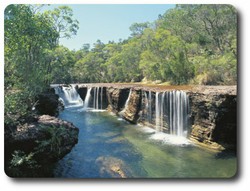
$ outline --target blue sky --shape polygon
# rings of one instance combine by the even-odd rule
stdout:
[[[132,23],[138,22],[138,23],[150,21],[151,22],[155,21],[158,17],[159,14],[163,14],[170,8],[176,7],[175,5],[161,4],[91,4],[81,4],[77,5],[69,5],[73,10],[75,20],[76,18],[79,22],[79,29],[77,35],[69,39],[61,39],[60,44],[65,46],[72,50],[74,49],[77,50],[81,48],[83,44],[88,43],[92,45],[99,39],[106,44],[109,40],[117,42],[121,39],[127,39],[131,33],[129,29]],[[60,5],[52,5],[48,7],[49,10]]]

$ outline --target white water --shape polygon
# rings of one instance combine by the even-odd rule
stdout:
[[[161,138],[165,134],[160,134],[164,129],[168,131],[170,135],[174,135],[180,137],[187,137],[188,115],[188,109],[189,105],[188,101],[188,97],[185,92],[181,91],[156,92],[154,97],[152,96],[152,92],[148,91],[148,97],[146,92],[144,92],[145,100],[144,102],[145,106],[144,113],[145,117],[145,121],[152,124],[152,116],[154,117],[155,123],[155,128],[156,134],[151,136],[154,139],[161,139],[166,142],[173,139],[173,137],[167,137]],[[103,87],[88,87],[86,95],[84,102],[83,102],[78,93],[74,85],[67,86],[55,87],[55,91],[60,97],[64,104],[66,108],[69,107],[82,106],[81,110],[97,112],[104,111],[102,110],[103,100]],[[129,101],[132,93],[132,88],[130,91],[122,112],[124,112],[128,106]],[[155,111],[154,116],[152,111]]]
[[[83,106],[83,102],[78,93],[74,85],[69,85],[71,86],[61,86],[55,87],[55,93],[58,94],[61,99],[63,103],[65,108],[72,107],[74,107]]]
[[[155,119],[156,131],[161,131],[160,120],[160,110],[161,112],[160,107],[159,96],[159,92],[156,92],[155,101]]]
[[[130,98],[132,91],[132,89],[130,89],[130,91],[128,97],[126,101],[123,109],[122,108],[122,112],[121,110],[120,113],[118,114],[123,115],[126,110],[127,109]]]
[[[186,129],[188,125],[187,119],[188,121],[188,97],[185,92],[181,91],[174,91],[172,92],[167,92],[169,95],[167,100],[170,106],[169,111],[170,115],[170,119],[169,126],[171,134],[177,135],[178,136],[182,136],[186,137],[187,135],[187,131]]]
[[[131,88],[127,99],[125,103],[124,109],[125,111],[128,106],[129,101],[131,96],[132,90]]]
[[[96,110],[102,110],[103,104],[103,87],[99,88],[101,87],[94,87],[94,91],[93,104],[93,108]]]
[[[173,135],[164,133],[162,132],[158,132],[154,133],[154,134],[150,136],[150,140],[151,139],[163,142],[164,143],[175,145],[187,145],[192,144],[186,137]]]
[[[161,92],[163,93],[157,92],[155,94],[155,106],[154,110],[155,114],[155,128],[157,132],[162,132],[164,128],[168,129],[170,135],[174,135],[182,137],[187,137],[188,117],[188,108],[189,106],[188,101],[188,97],[185,92],[181,91],[170,91],[166,92]],[[144,92],[145,100],[144,105],[145,103],[145,109],[144,111],[145,119],[147,122],[152,124],[151,116],[153,115],[152,108],[153,108],[152,103],[153,100],[151,91],[149,91],[148,96],[147,98],[147,92]]]
[[[86,110],[88,108],[90,99],[91,97],[91,92],[92,88],[90,87],[88,87],[86,96],[85,97],[83,108]]]
[[[152,94],[150,90],[147,96],[147,94],[145,90],[144,92],[144,105],[145,103],[144,111],[143,111],[145,116],[144,117],[145,121],[148,121],[146,122],[151,123],[152,121],[152,103],[151,105],[152,98]]]

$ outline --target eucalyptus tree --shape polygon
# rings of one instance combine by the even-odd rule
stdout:
[[[4,70],[5,78],[5,113],[14,113],[19,114],[31,109],[35,101],[35,96],[46,88],[53,78],[51,70],[51,63],[55,58],[51,59],[49,52],[55,50],[62,33],[68,37],[76,32],[76,22],[71,21],[72,12],[66,7],[59,8],[55,11],[44,13],[34,10],[32,5],[12,4],[7,6],[4,12],[4,52],[5,56],[4,60],[5,64]],[[59,20],[63,22],[58,23]]]

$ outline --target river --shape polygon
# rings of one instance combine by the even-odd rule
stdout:
[[[59,113],[59,118],[72,122],[75,126],[79,128],[79,138],[78,142],[71,151],[63,158],[55,164],[53,171],[54,177],[77,178],[118,178],[122,177],[131,178],[228,178],[235,175],[237,167],[237,161],[234,153],[226,152],[217,153],[200,148],[194,145],[186,139],[160,132],[156,132],[153,129],[137,125],[133,125],[116,116],[106,111],[100,110],[83,110],[81,105],[73,107],[69,107]]]

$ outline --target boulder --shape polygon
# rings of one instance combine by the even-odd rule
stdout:
[[[35,160],[40,164],[46,164],[57,161],[67,154],[73,147],[78,141],[78,137],[79,129],[75,127],[72,123],[47,115],[43,115],[38,117],[36,122],[28,123],[17,126],[17,129],[5,138],[5,150],[6,158],[11,158],[12,153],[18,150],[23,151],[26,153],[35,153],[34,156]]]
[[[42,93],[37,96],[37,101],[35,107],[36,110],[39,115],[46,115],[57,116],[59,112],[59,104],[60,106],[59,99],[58,101],[59,96],[53,92],[49,91],[51,92],[48,92]]]

